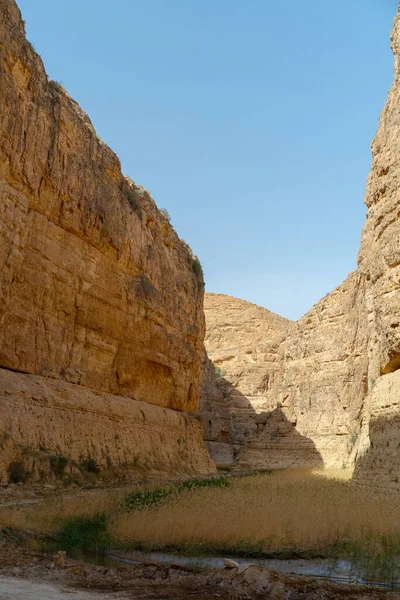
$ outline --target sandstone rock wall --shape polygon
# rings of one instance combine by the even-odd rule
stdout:
[[[126,414],[129,424],[116,420],[125,431],[126,453],[132,453],[136,438],[139,444],[135,452],[147,457],[150,442],[144,439],[153,429],[137,425],[138,401],[181,411],[196,411],[198,407],[204,331],[202,273],[188,246],[182,242],[147,192],[122,174],[118,158],[97,136],[88,117],[60,85],[48,79],[41,60],[26,40],[20,12],[13,0],[0,1],[0,368],[50,379],[47,385],[41,380],[41,402],[30,395],[26,377],[21,378],[21,389],[9,400],[7,375],[0,377],[1,435],[12,437],[6,448],[22,443],[26,435],[34,446],[39,438],[39,418],[44,432],[51,427],[46,448],[54,453],[56,440],[60,440],[59,448],[88,446],[88,435],[99,459],[106,443],[117,453],[105,433],[112,415]],[[187,464],[212,464],[199,442],[199,423],[191,418],[153,409],[150,422],[156,423],[159,416],[166,437],[174,447],[170,454],[171,466],[177,459],[174,435],[191,449],[187,457]],[[54,388],[70,399],[65,403],[61,417],[53,397]],[[75,432],[69,427],[78,414],[84,415]],[[157,433],[151,443],[161,445],[161,434]],[[18,427],[11,426],[16,414],[20,415]],[[34,378],[31,385],[36,389],[40,379]],[[159,448],[149,453],[161,455],[163,451]],[[77,387],[64,387],[63,380]]]
[[[351,464],[355,444],[358,438],[364,398],[368,390],[367,321],[365,307],[364,280],[357,271],[350,274],[342,284],[315,305],[294,327],[281,347],[284,375],[276,396],[278,402],[288,419],[295,425],[296,431],[313,442],[325,465],[339,467]]]
[[[346,467],[352,464],[360,431],[364,400],[371,384],[368,378],[368,328],[365,301],[365,281],[357,271],[348,276],[345,282],[315,305],[302,319],[295,323],[277,319],[276,315],[248,303],[224,296],[206,294],[205,302],[207,326],[206,346],[221,376],[214,381],[214,398],[203,385],[201,409],[204,413],[204,420],[212,421],[213,427],[206,431],[206,438],[214,443],[208,446],[217,462],[229,462],[221,456],[228,456],[228,450],[221,447],[220,430],[226,430],[228,421],[220,419],[222,414],[228,407],[230,419],[229,443],[231,447],[230,462],[236,460],[241,466],[254,467],[310,466],[322,463],[327,466]],[[227,348],[232,334],[241,345]],[[229,311],[235,305],[240,316],[237,320]],[[239,331],[237,336],[232,330],[235,326]]]
[[[1,0],[0,41],[0,86],[2,97],[0,111],[0,264],[1,280],[0,313],[0,366],[22,372],[59,378],[103,391],[126,395],[156,404],[182,410],[197,410],[203,350],[204,325],[202,311],[203,284],[191,267],[192,257],[188,249],[156,207],[149,194],[122,175],[118,158],[97,136],[87,116],[60,86],[48,80],[41,61],[25,38],[19,10],[11,0]]]
[[[360,439],[358,446],[353,478],[358,484],[372,485],[376,487],[390,487],[398,490],[400,486],[400,370],[376,379],[372,386],[371,393],[367,396],[364,411],[364,416]]]
[[[107,471],[115,469],[141,472],[149,470],[188,474],[213,472],[214,466],[202,442],[202,421],[190,414],[171,410],[121,396],[90,390],[74,384],[31,375],[24,375],[0,369],[0,481],[7,481],[11,462],[22,462],[27,470],[37,477],[47,473],[52,457],[61,457],[68,460],[68,471],[74,464],[76,469],[90,458],[94,458],[100,469]]]
[[[231,418],[229,443],[236,446],[232,455],[242,466],[261,467],[309,466],[323,463],[330,466],[343,466],[350,461],[359,433],[363,400],[368,389],[367,332],[363,281],[356,272],[349,275],[344,283],[314,306],[312,310],[295,324],[248,303],[224,296],[206,294],[205,309],[207,324],[206,344],[210,356],[222,370],[218,386],[225,395],[225,406],[229,407]],[[242,342],[241,346],[226,349],[232,335]],[[237,308],[238,319],[229,310],[233,305]],[[210,447],[216,461],[220,462],[218,454]],[[233,332],[234,326],[240,330],[237,336]]]
[[[248,302],[220,294],[206,293],[204,303],[207,327],[205,343],[208,355],[214,366],[210,367],[209,361],[205,363],[200,408],[205,422],[205,440],[212,455],[218,464],[231,464],[242,457],[247,446],[255,441],[265,427],[263,421],[266,414],[276,408],[276,391],[282,382],[283,372],[279,352],[281,342],[293,326],[292,322],[269,311]],[[262,448],[260,461],[264,463],[269,454],[266,448]],[[252,458],[247,466],[255,466],[255,462]]]
[[[360,272],[366,281],[366,304],[368,320],[368,377],[370,384],[370,391],[364,407],[360,442],[357,454],[354,477],[359,483],[400,487],[400,390],[399,386],[400,366],[400,196],[398,185],[400,170],[400,153],[398,143],[400,131],[399,109],[400,103],[400,11],[395,19],[390,42],[394,53],[394,79],[387,102],[381,115],[378,131],[372,145],[373,162],[368,182],[365,200],[368,209],[358,259]]]

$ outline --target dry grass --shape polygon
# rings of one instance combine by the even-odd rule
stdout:
[[[41,533],[53,533],[57,531],[62,523],[69,519],[77,517],[92,517],[97,514],[111,511],[119,505],[126,494],[126,490],[119,490],[102,489],[98,490],[79,490],[73,494],[61,495],[41,500],[33,506],[26,507],[17,503],[12,508],[0,509],[0,527],[11,527],[18,529],[37,531]]]
[[[149,548],[172,547],[186,551],[224,552],[273,553],[277,554],[285,549],[288,554],[306,550],[328,556],[335,545],[340,546],[346,541],[357,543],[364,540],[367,532],[376,537],[386,535],[400,540],[400,499],[398,494],[358,487],[345,479],[345,472],[313,473],[292,470],[241,478],[229,477],[230,487],[205,487],[174,492],[156,504],[137,510],[126,510],[122,502],[130,489],[78,491],[69,496],[47,499],[32,507],[9,508],[1,511],[0,525],[49,533],[57,531],[65,521],[80,517],[92,517],[97,514],[108,514],[108,530],[116,545],[127,548],[142,546]]]
[[[265,552],[286,548],[324,549],[347,540],[360,540],[368,530],[377,535],[400,535],[400,499],[398,495],[358,487],[335,474],[335,478],[330,478],[325,474],[286,471],[254,477],[232,478],[230,488],[206,488],[171,497],[160,506],[143,511],[116,513],[111,524],[112,537],[128,547],[141,542],[146,545],[208,548],[254,546]]]

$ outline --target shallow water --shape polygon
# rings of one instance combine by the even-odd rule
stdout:
[[[240,564],[257,564],[267,569],[289,574],[306,575],[324,578],[337,583],[351,583],[392,590],[400,588],[400,582],[396,583],[377,581],[367,581],[353,571],[351,562],[343,560],[319,559],[306,560],[302,559],[287,560],[273,559],[246,559],[238,557],[228,557]],[[219,569],[224,568],[224,557],[220,556],[196,557],[185,556],[169,553],[163,553],[153,552],[147,553],[136,551],[128,552],[109,551],[104,554],[98,554],[80,551],[67,554],[73,559],[108,567],[128,567],[143,563],[150,563],[171,566],[175,565],[199,570],[208,569]]]

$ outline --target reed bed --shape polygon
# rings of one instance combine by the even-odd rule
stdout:
[[[338,474],[316,473],[292,471],[284,471],[254,477],[230,478],[230,486],[188,490],[178,495],[172,494],[158,505],[139,511],[122,510],[115,513],[110,522],[110,531],[114,540],[127,547],[140,544],[150,547],[168,547],[205,549],[239,547],[258,548],[262,553],[286,549],[311,549],[322,552],[344,542],[365,539],[366,535],[385,536],[400,536],[400,499],[398,494],[358,487]]]
[[[79,490],[64,496],[40,501],[34,506],[8,508],[0,513],[0,526],[34,530],[41,533],[69,533],[64,539],[79,539],[80,531],[87,531],[91,519],[96,521],[102,540],[108,539],[113,546],[128,549],[167,549],[193,554],[208,553],[238,554],[251,556],[271,555],[287,557],[304,556],[339,556],[351,545],[353,553],[360,548],[373,554],[386,551],[392,555],[400,554],[400,496],[390,491],[359,487],[347,480],[345,472],[316,472],[288,470],[241,477],[234,476],[221,479],[218,484],[213,480],[148,486],[147,488],[87,490]],[[88,542],[82,539],[82,548]]]

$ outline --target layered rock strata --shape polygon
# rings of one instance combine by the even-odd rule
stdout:
[[[41,60],[26,40],[20,12],[13,0],[0,1],[0,368],[28,375],[75,384],[65,395],[79,401],[99,392],[112,416],[120,395],[128,413],[129,397],[136,408],[139,401],[178,411],[197,411],[203,353],[204,319],[202,310],[203,282],[198,262],[186,244],[180,240],[166,218],[159,211],[148,193],[122,174],[118,158],[97,136],[88,117],[60,85],[48,79]],[[71,439],[70,422],[74,420],[73,402],[64,411],[64,419],[51,418],[50,396],[43,428],[54,427],[54,439]],[[166,426],[164,432],[172,444],[179,428],[179,440],[200,427],[198,422],[172,414],[168,417],[177,427]],[[92,408],[85,422],[90,432],[98,456],[101,446],[103,409]],[[1,427],[3,436],[8,434],[8,412],[14,409],[8,398],[7,375],[0,376]],[[20,415],[25,397],[29,402],[24,418],[41,413],[42,408],[32,408],[36,398],[14,386],[13,399]],[[188,463],[202,462],[213,468],[200,444]],[[28,420],[18,435],[18,444],[30,427]],[[52,396],[54,381],[43,387]],[[165,413],[153,409],[152,418]],[[195,444],[187,442],[193,453]],[[145,446],[137,452],[148,453]]]
[[[400,6],[395,19],[391,37],[391,44],[394,55],[394,80],[385,106],[380,118],[379,128],[372,144],[373,163],[368,181],[365,202],[368,208],[358,259],[360,272],[365,281],[366,289],[365,297],[368,328],[368,377],[370,392],[365,402],[361,432],[354,477],[357,481],[399,487],[400,477],[400,398],[399,394],[400,356],[400,195],[397,182],[400,174],[400,153],[398,145],[398,138],[400,131],[399,109],[400,105]]]
[[[203,448],[201,421],[195,415],[164,408],[129,398],[92,390],[70,383],[32,375],[23,375],[2,369],[0,373],[0,421],[2,429],[0,439],[0,481],[8,480],[9,466],[14,462],[22,462],[25,468],[32,476],[39,477],[46,473],[56,457],[68,458],[65,473],[78,472],[89,458],[94,459],[100,468],[109,472],[129,470],[142,472],[151,470],[173,473],[206,473],[214,470],[208,454]]]

